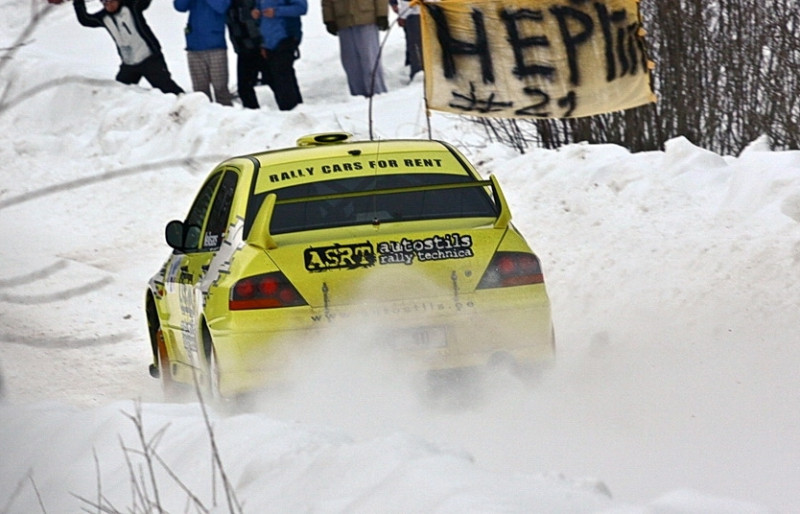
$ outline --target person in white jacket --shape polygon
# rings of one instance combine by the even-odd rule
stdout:
[[[88,13],[84,0],[74,0],[73,5],[78,20],[81,25],[92,28],[105,28],[115,42],[121,62],[116,78],[118,82],[130,85],[139,83],[143,77],[154,87],[165,93],[182,94],[184,90],[174,82],[168,69],[158,40],[146,22],[143,12],[150,6],[151,0],[102,0],[103,9],[94,13]]]

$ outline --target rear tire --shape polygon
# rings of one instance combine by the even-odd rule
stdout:
[[[208,328],[204,324],[203,329],[203,346],[206,359],[207,367],[206,371],[207,375],[206,386],[206,391],[212,400],[218,400],[223,399],[220,390],[220,371],[214,345]]]
[[[158,365],[161,383],[165,399],[169,400],[174,399],[178,396],[180,390],[180,386],[172,377],[170,363],[165,341],[162,329],[159,327],[156,331],[155,335],[158,349]]]
[[[146,312],[148,325],[151,341],[154,362],[151,366],[150,372],[152,376],[159,378],[165,399],[170,400],[178,396],[180,386],[172,377],[170,362],[163,330],[152,297],[148,297]]]
[[[216,356],[216,352],[212,346],[209,358],[209,393],[214,400],[218,400],[222,398],[220,390],[220,373]]]

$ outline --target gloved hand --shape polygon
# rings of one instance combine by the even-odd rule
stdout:
[[[326,29],[328,33],[335,36],[338,32],[338,27],[335,21],[329,21],[325,23]]]
[[[387,16],[378,16],[376,19],[376,25],[378,26],[379,30],[384,31],[388,29],[389,25]]]

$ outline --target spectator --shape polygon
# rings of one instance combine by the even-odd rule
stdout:
[[[185,30],[187,58],[193,89],[205,93],[211,100],[224,105],[232,105],[232,97],[228,87],[228,64],[225,37],[226,14],[231,0],[173,0],[174,8],[180,12],[189,12],[189,18]],[[211,90],[213,86],[213,98]]]
[[[264,68],[265,62],[261,54],[262,40],[259,20],[253,17],[252,11],[257,8],[257,0],[231,0],[231,4],[227,14],[227,22],[228,32],[233,48],[237,55],[237,83],[238,93],[244,107],[252,109],[258,109],[259,105],[255,90],[255,87]]]
[[[389,0],[391,6],[393,10],[398,16],[398,24],[404,29],[406,45],[406,60],[405,64],[410,67],[410,72],[409,81],[413,81],[415,75],[419,72],[423,70],[422,59],[421,27],[420,23],[420,8],[418,4],[413,4],[408,0]]]
[[[185,91],[172,80],[161,50],[160,44],[144,18],[143,11],[149,7],[151,0],[103,0],[103,9],[92,14],[87,13],[85,0],[75,0],[73,4],[79,23],[87,27],[104,27],[113,39],[122,62],[115,79],[124,84],[138,84],[143,76],[154,87],[165,93],[181,94]]]
[[[388,7],[387,0],[322,0],[323,19],[328,33],[339,36],[340,57],[347,76],[350,93],[355,96],[361,95],[367,97],[387,91],[379,58],[380,54],[379,30],[388,30]]]
[[[277,104],[280,110],[290,110],[303,101],[297,81],[294,66],[299,44],[299,37],[290,33],[288,23],[299,21],[299,17],[307,13],[307,0],[259,0],[259,8],[252,11],[253,18],[260,19],[260,29],[262,37],[262,45],[261,52],[265,62],[263,75],[264,81],[272,90]]]

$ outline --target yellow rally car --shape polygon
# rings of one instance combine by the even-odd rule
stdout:
[[[295,147],[230,158],[217,166],[205,181],[184,221],[171,221],[166,228],[166,241],[175,250],[149,284],[145,302],[153,360],[149,372],[171,390],[178,383],[197,383],[216,395],[229,396],[255,389],[282,378],[282,368],[293,353],[316,333],[337,322],[358,333],[360,323],[380,323],[384,345],[429,371],[482,366],[499,359],[525,366],[543,362],[555,353],[550,307],[539,260],[510,221],[510,211],[495,177],[483,180],[464,156],[448,143],[430,140],[351,141],[348,133],[305,135]]]

